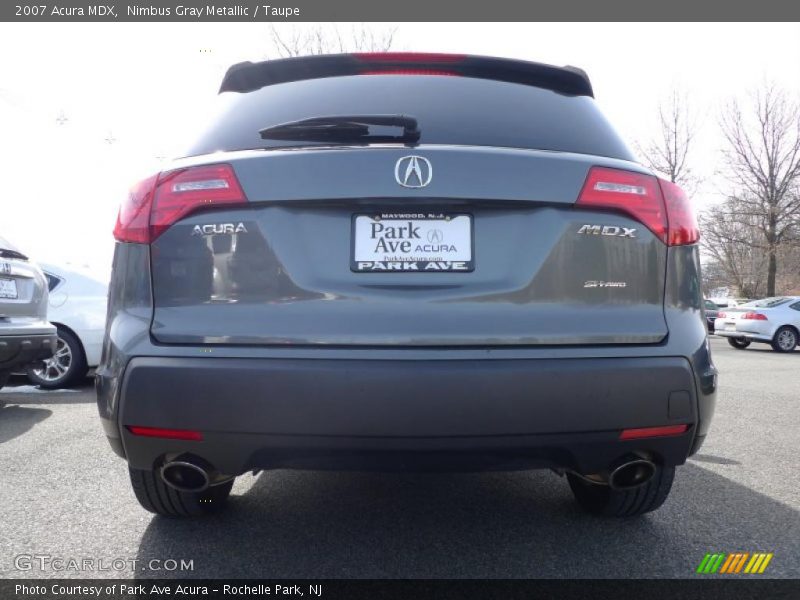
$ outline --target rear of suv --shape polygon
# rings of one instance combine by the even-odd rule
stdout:
[[[676,467],[701,446],[714,411],[716,380],[704,326],[696,221],[683,191],[640,166],[598,110],[587,75],[579,69],[488,57],[393,53],[319,56],[234,65],[222,80],[220,109],[181,158],[134,186],[119,213],[106,335],[97,381],[100,417],[113,449],[128,461],[134,492],[145,509],[167,516],[198,516],[222,507],[238,474],[265,469],[372,469],[489,470],[550,468],[566,476],[580,506],[597,515],[632,516],[656,509],[667,499]]]
[[[47,320],[48,289],[46,279],[39,267],[17,248],[4,238],[0,237],[0,389],[4,386],[11,373],[29,364],[37,364],[44,360],[50,360],[56,348],[56,330]]]

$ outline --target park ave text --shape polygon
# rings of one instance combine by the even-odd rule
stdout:
[[[269,584],[228,584],[215,586],[183,584],[161,584],[120,584],[76,585],[64,584],[36,585],[16,584],[15,591],[18,596],[40,596],[48,593],[54,596],[106,596],[119,594],[124,596],[133,595],[139,597],[167,597],[171,596],[194,597],[211,595],[242,596],[267,596],[322,597],[324,587],[320,584],[301,585]]]

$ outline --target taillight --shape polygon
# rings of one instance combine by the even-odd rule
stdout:
[[[119,242],[150,243],[174,223],[199,209],[214,205],[234,205],[246,203],[247,199],[231,166],[227,164],[214,164],[169,171],[148,178],[133,186],[126,201],[122,204],[114,231],[114,236]]]
[[[761,313],[753,312],[747,312],[740,317],[740,319],[745,320],[755,320],[766,321],[768,320],[767,316]]]
[[[135,184],[130,190],[127,199],[121,204],[113,234],[118,241],[138,243],[150,243],[150,233],[149,228],[153,194],[158,175],[156,174]]]
[[[683,189],[674,183],[659,178],[659,183],[662,190],[668,221],[668,244],[672,246],[692,244],[698,241],[700,237],[698,223],[690,202]]]
[[[689,201],[681,189],[676,185],[645,174],[603,167],[591,167],[577,202],[577,206],[612,210],[624,212],[643,224],[665,243],[672,246],[694,243],[699,239],[699,233]]]
[[[717,318],[723,319],[727,317],[726,313],[724,312],[719,312],[717,316]]]

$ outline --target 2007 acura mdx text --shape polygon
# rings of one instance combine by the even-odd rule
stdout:
[[[180,160],[135,185],[119,213],[103,360],[98,372],[98,402],[104,428],[114,450],[127,459],[135,495],[146,509],[163,515],[194,516],[222,507],[236,475],[259,469],[371,469],[490,470],[549,468],[565,474],[580,506],[595,514],[633,516],[660,507],[669,493],[676,468],[703,443],[714,410],[716,378],[707,343],[700,283],[697,224],[683,191],[640,166],[598,110],[588,78],[580,69],[485,57],[394,53],[315,56],[234,65],[220,86],[222,108]]]

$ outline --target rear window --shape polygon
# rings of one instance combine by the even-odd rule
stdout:
[[[44,274],[48,284],[48,289],[51,293],[62,281],[62,279],[58,277],[47,272],[44,272]]]
[[[746,304],[740,306],[744,307],[765,308],[770,308],[778,306],[788,302],[793,299],[789,297],[771,297],[763,299],[750,302]]]
[[[417,117],[421,133],[420,143],[507,147],[580,153],[629,160],[634,160],[632,154],[601,113],[592,97],[572,96],[532,86],[466,77],[435,76],[362,75],[305,80],[269,86],[247,93],[227,92],[220,95],[220,110],[208,128],[186,152],[188,156],[224,151],[270,148],[314,144],[279,140],[261,140],[260,129],[292,121],[319,116],[374,114],[401,114]]]

